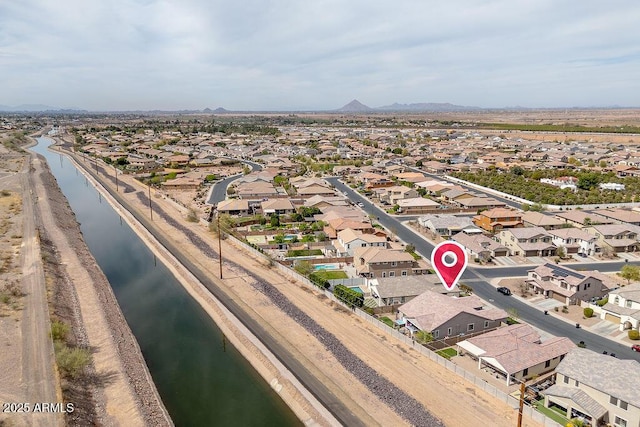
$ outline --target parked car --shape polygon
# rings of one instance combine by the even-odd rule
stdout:
[[[497,290],[498,292],[502,293],[502,294],[507,296],[511,295],[511,292],[509,288],[505,287],[498,287]]]
[[[363,208],[364,206],[363,202],[359,202],[358,201],[357,206]]]
[[[638,344],[633,344],[631,348],[633,351],[640,352],[640,345]]]

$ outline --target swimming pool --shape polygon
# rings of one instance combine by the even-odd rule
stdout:
[[[364,293],[360,287],[358,286],[356,287],[350,287],[350,289],[355,291],[361,294],[365,294]]]
[[[334,270],[338,268],[335,265],[331,264],[318,264],[314,266],[314,270]]]

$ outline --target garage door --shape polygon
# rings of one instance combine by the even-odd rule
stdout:
[[[621,320],[620,317],[614,315],[609,313],[605,313],[605,320],[612,322],[612,323],[619,324]]]
[[[552,297],[557,300],[561,302],[566,303],[566,297],[558,293],[556,293],[554,292]]]

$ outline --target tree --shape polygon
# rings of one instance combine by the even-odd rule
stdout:
[[[514,166],[510,168],[510,171],[512,174],[520,176],[524,174],[524,170],[522,167],[518,166]]]
[[[432,333],[426,331],[420,330],[415,333],[415,339],[421,344],[425,344],[433,341],[434,339]]]
[[[563,246],[559,246],[557,249],[556,253],[557,255],[560,259],[564,259],[566,256],[566,250]]]
[[[623,266],[619,274],[619,276],[627,280],[628,286],[632,281],[637,282],[635,281],[640,281],[640,267],[633,265],[628,265],[628,264]]]
[[[276,227],[280,226],[280,218],[278,214],[272,214],[270,218],[270,224],[272,227]]]
[[[595,187],[597,187],[600,182],[600,173],[590,172],[592,173],[585,173],[580,175],[576,184],[577,187],[584,190],[590,190]]]
[[[407,244],[405,248],[405,251],[409,253],[415,252],[416,249],[414,245],[412,244]]]
[[[302,260],[297,262],[294,268],[298,273],[306,277],[310,275],[313,271],[313,267],[309,261]]]

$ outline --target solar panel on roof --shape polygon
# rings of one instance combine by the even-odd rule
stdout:
[[[563,268],[556,265],[551,264],[547,263],[545,266],[552,270],[555,276],[562,277],[566,277],[570,276],[575,277],[579,279],[583,279],[586,277],[585,276],[579,273],[569,270]]]

